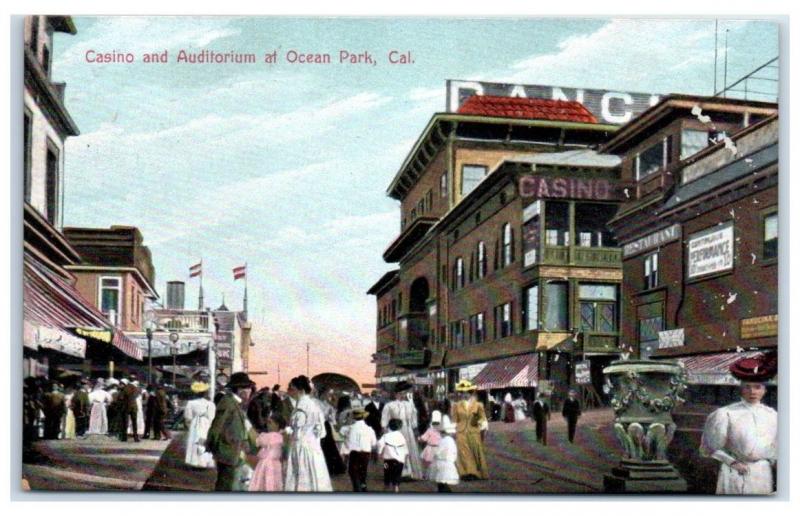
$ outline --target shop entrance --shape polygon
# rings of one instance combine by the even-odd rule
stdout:
[[[603,387],[605,383],[605,377],[603,374],[603,369],[611,364],[612,361],[617,360],[619,357],[615,355],[596,355],[594,356],[587,357],[590,363],[591,379],[591,384],[598,396],[603,406],[607,406],[610,402],[610,395],[604,391]]]

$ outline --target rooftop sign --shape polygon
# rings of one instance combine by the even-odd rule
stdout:
[[[658,102],[660,97],[654,94],[606,90],[561,87],[555,86],[499,83],[476,81],[447,80],[447,91],[446,108],[448,112],[457,112],[460,106],[472,95],[488,95],[508,97],[539,98],[557,100],[577,101],[582,104],[602,123],[622,125]]]

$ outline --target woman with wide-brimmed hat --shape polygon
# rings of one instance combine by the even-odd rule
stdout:
[[[462,479],[488,479],[488,467],[485,456],[484,445],[484,439],[485,431],[489,428],[483,404],[477,398],[475,384],[465,379],[456,384],[456,389],[461,399],[453,405],[451,417],[457,426],[456,440],[458,454],[457,469]]]
[[[188,429],[186,444],[185,462],[192,467],[203,468],[211,468],[215,467],[213,456],[206,448],[206,440],[209,429],[216,413],[216,408],[209,398],[210,385],[204,382],[193,382],[191,388],[194,398],[187,402],[183,415]]]

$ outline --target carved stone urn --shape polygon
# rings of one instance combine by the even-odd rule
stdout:
[[[614,431],[624,450],[624,455],[618,466],[612,469],[611,474],[604,477],[605,492],[621,493],[625,492],[646,493],[686,492],[687,483],[667,458],[667,448],[674,435],[676,427],[671,415],[673,408],[684,401],[680,396],[686,387],[684,367],[676,362],[647,360],[623,360],[613,362],[602,371],[610,384],[612,397],[611,405],[615,413]]]

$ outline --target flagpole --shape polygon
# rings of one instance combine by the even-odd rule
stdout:
[[[243,305],[244,319],[247,320],[248,313],[247,298],[247,285],[248,279],[247,262],[245,262],[245,273],[244,280],[245,278],[244,287],[244,294]]]
[[[198,310],[201,311],[203,310],[204,299],[203,292],[203,276],[202,257],[200,263],[201,264],[199,277],[200,279],[199,287]]]

